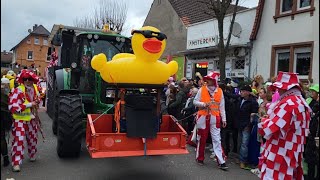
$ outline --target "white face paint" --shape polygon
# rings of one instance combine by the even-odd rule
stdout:
[[[210,91],[214,91],[216,87],[212,85],[213,86],[208,86],[208,88]]]
[[[24,81],[24,85],[28,87],[32,87],[33,85],[33,81]]]

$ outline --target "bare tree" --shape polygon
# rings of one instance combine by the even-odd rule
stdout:
[[[218,21],[219,41],[218,45],[219,51],[219,59],[220,79],[224,80],[226,77],[225,68],[227,52],[228,52],[230,43],[231,35],[238,7],[239,1],[240,0],[203,0],[198,2],[205,4],[209,10],[204,12],[206,13],[213,16]],[[231,24],[230,25],[226,43],[224,43],[224,35],[223,33],[224,29],[223,24],[224,26],[224,19],[227,14],[229,11],[230,6],[233,1],[234,3],[231,22]]]
[[[122,32],[124,23],[125,23],[127,17],[127,13],[128,9],[126,4],[122,1],[112,0],[100,0],[100,2],[98,6],[94,7],[93,12],[93,13],[88,15],[81,18],[76,18],[75,22],[74,20],[74,25],[77,27],[87,28],[102,29],[104,25],[108,23],[110,27],[110,29],[118,32]]]

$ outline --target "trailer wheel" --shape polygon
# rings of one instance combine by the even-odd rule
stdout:
[[[59,108],[58,118],[57,149],[58,156],[61,158],[70,157],[78,157],[80,153],[81,149],[81,139],[84,134],[85,130],[82,123],[82,104],[80,95],[63,95],[65,96],[60,96],[58,110]]]

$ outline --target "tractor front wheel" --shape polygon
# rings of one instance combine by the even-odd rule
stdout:
[[[58,114],[58,127],[57,138],[58,142],[57,143],[57,153],[60,158],[71,157],[78,157],[80,153],[81,149],[81,141],[84,134],[85,129],[83,128],[82,119],[82,104],[80,95],[64,95],[59,97]]]

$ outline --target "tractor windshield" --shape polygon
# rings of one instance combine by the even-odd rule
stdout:
[[[93,56],[102,53],[106,55],[108,61],[110,61],[115,54],[122,53],[128,53],[132,52],[131,47],[130,39],[117,36],[107,36],[99,37],[99,39],[90,38],[90,39],[86,36],[82,36],[80,45],[79,50],[80,64],[82,71],[81,76],[84,75],[84,78],[80,78],[80,92],[85,93],[94,93],[95,72],[91,66],[91,60]]]
[[[93,56],[98,54],[103,53],[107,56],[108,61],[110,61],[115,54],[121,53],[130,52],[130,50],[131,46],[129,42],[123,38],[109,38],[111,39],[106,39],[90,40],[86,39],[83,45],[83,55]]]

